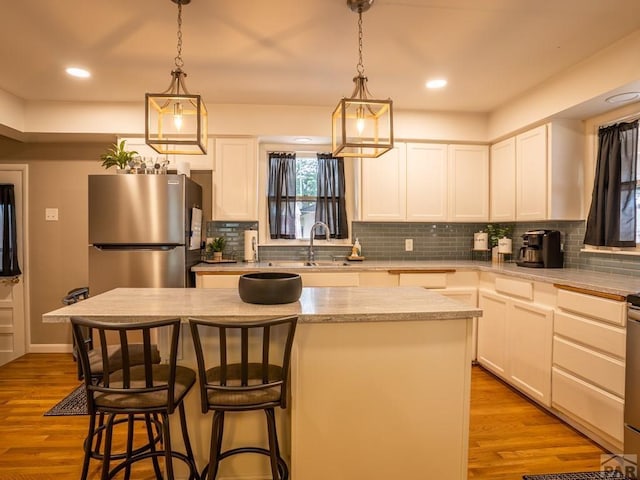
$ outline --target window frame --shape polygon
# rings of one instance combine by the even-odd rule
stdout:
[[[586,226],[586,218],[591,204],[595,178],[595,173],[597,164],[598,140],[598,132],[601,127],[621,122],[630,122],[640,118],[640,107],[637,103],[614,110],[590,119],[585,122],[585,131],[588,137],[587,141],[588,149],[585,159],[586,164],[585,172],[589,172],[589,178],[585,178],[584,197],[584,221]],[[640,241],[638,241],[638,235],[636,235],[636,247],[616,247],[596,246],[584,244],[580,251],[587,253],[592,253],[608,255],[621,255],[640,256]],[[638,169],[637,188],[640,188],[640,169]],[[638,147],[638,166],[640,166],[640,141]],[[640,217],[639,215],[637,229],[640,224]],[[638,201],[636,205],[638,208]]]
[[[277,246],[284,247],[309,246],[309,239],[271,239],[268,226],[267,186],[268,182],[268,155],[270,151],[285,152],[293,152],[297,155],[306,156],[319,153],[331,151],[331,144],[307,144],[303,146],[295,144],[260,143],[258,155],[258,233],[260,246]],[[353,158],[345,157],[345,182],[346,188],[345,197],[349,230],[349,237],[344,239],[332,239],[328,241],[321,239],[314,239],[314,246],[343,247],[352,245],[352,224],[354,220],[356,187],[355,162]]]

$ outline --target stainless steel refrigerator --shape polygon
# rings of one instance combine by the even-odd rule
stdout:
[[[90,175],[88,187],[89,225],[89,279],[90,293],[94,295],[118,287],[194,287],[194,277],[190,270],[200,259],[202,188],[184,175],[117,175]]]

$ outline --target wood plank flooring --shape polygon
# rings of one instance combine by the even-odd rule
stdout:
[[[81,445],[86,433],[87,417],[44,417],[44,413],[77,386],[76,367],[69,354],[28,354],[0,368],[0,480],[24,480],[75,479],[79,478],[82,455]],[[530,402],[479,367],[473,367],[472,382],[469,473],[469,480],[518,480],[523,474],[599,470],[600,454],[605,452],[586,438]],[[134,471],[132,478],[145,480],[154,478],[148,469]],[[97,478],[98,462],[92,462],[91,478]]]

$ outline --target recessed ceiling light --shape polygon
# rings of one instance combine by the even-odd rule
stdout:
[[[443,79],[434,79],[426,82],[426,87],[430,89],[437,89],[445,87],[447,84],[447,80]]]
[[[71,76],[79,78],[89,78],[91,75],[89,71],[85,69],[74,67],[68,67],[70,68],[66,68],[66,73]]]
[[[626,92],[624,93],[617,94],[606,98],[605,101],[612,104],[623,103],[631,101],[640,98],[640,92]]]
[[[309,143],[313,140],[311,138],[305,137],[297,137],[299,138],[295,138],[295,142],[300,143]]]

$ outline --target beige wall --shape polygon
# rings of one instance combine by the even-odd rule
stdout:
[[[29,172],[29,235],[30,317],[31,344],[50,345],[71,344],[70,327],[57,324],[42,324],[42,313],[61,307],[61,299],[70,289],[88,284],[88,230],[87,175],[110,173],[101,167],[99,157],[108,144],[96,143],[65,143],[23,144],[0,138],[0,162],[28,164]],[[208,192],[204,194],[208,202],[208,214],[205,218],[210,218],[211,206],[211,172],[194,172],[194,180],[206,183],[209,178]],[[47,207],[59,208],[59,222],[45,221],[45,211]]]

